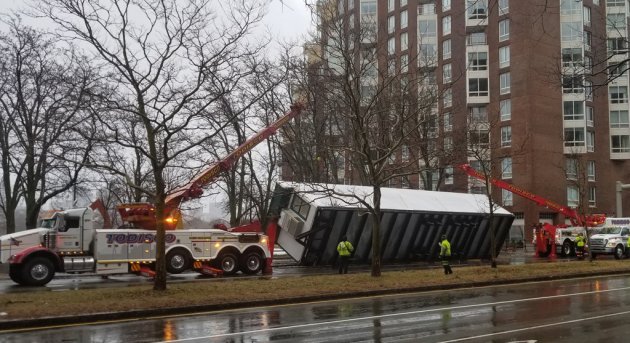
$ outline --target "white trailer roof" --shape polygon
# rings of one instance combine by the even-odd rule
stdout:
[[[381,188],[382,195],[381,210],[399,210],[441,212],[477,213],[488,213],[489,205],[486,195],[461,193],[429,191],[412,189],[386,188]],[[286,182],[280,181],[279,185],[284,188],[293,188],[305,200],[318,207],[335,207],[358,208],[364,207],[359,203],[355,197],[359,197],[365,200],[368,204],[372,205],[372,187],[364,186],[321,184],[310,184]],[[497,207],[494,212],[498,214],[512,214],[501,207]]]

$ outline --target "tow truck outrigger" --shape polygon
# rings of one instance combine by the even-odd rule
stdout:
[[[9,263],[9,274],[12,280],[21,285],[40,286],[49,283],[56,272],[77,273],[91,272],[100,275],[132,273],[152,276],[155,262],[155,216],[152,204],[123,204],[117,209],[126,225],[118,229],[108,229],[106,223],[109,217],[98,199],[91,207],[56,212],[48,226],[0,236],[0,263]],[[240,270],[247,274],[259,273],[265,265],[270,272],[275,231],[265,235],[257,221],[228,231],[220,229],[194,229],[169,231],[166,236],[166,268],[169,273],[176,274],[191,269],[206,275],[233,274]],[[259,143],[273,134],[283,125],[302,111],[302,105],[296,104],[281,118],[253,136],[222,160],[214,164],[186,185],[173,192],[166,200],[168,214],[177,220],[179,204],[183,201],[201,196],[203,187],[217,178],[221,172],[229,170],[239,158]],[[275,230],[277,224],[272,221],[266,229]],[[175,229],[178,221],[174,220],[168,228]]]
[[[572,208],[562,205],[527,191],[519,187],[501,180],[492,178],[488,178],[488,182],[502,189],[509,191],[526,199],[534,202],[539,206],[547,208],[562,214],[566,218],[570,220],[572,226],[562,225],[555,225],[547,223],[540,223],[536,226],[535,233],[535,239],[536,255],[542,257],[551,256],[555,256],[558,249],[562,255],[570,255],[575,253],[575,238],[579,233],[586,234],[584,227],[600,227],[606,220],[606,216],[602,214],[595,214],[587,216],[582,216]],[[470,176],[486,182],[486,177],[468,164],[462,164],[457,167]]]

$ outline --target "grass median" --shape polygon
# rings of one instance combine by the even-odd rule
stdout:
[[[358,295],[380,294],[475,286],[476,285],[562,278],[602,274],[630,273],[630,261],[606,260],[544,263],[521,265],[501,265],[494,269],[487,266],[455,267],[453,275],[445,276],[441,268],[383,272],[382,277],[374,278],[368,273],[357,273],[342,275],[295,276],[278,278],[241,279],[235,278],[217,282],[200,282],[170,283],[166,291],[154,292],[151,285],[62,291],[27,292],[0,294],[0,322],[54,317],[90,315],[115,312],[120,313],[157,310],[167,314],[170,308],[173,313],[180,312],[182,308],[192,310],[231,308],[262,304],[286,303],[292,301],[350,297]]]

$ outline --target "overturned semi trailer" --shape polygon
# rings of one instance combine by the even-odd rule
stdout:
[[[382,216],[380,229],[382,262],[429,261],[437,260],[439,253],[438,242],[443,234],[447,235],[452,246],[452,253],[456,259],[490,258],[491,244],[488,215],[488,201],[484,195],[387,188],[382,188]],[[372,256],[372,217],[356,200],[338,194],[355,194],[371,203],[371,187],[340,185],[318,185],[278,182],[271,206],[273,212],[280,214],[277,242],[291,257],[303,265],[333,265],[337,259],[336,245],[345,234],[355,247],[353,260],[359,263],[369,263]],[[496,208],[493,222],[497,240],[497,254],[509,233],[514,216],[503,208]]]

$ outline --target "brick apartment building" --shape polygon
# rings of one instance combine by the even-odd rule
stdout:
[[[492,142],[491,162],[499,171],[496,177],[563,205],[577,206],[581,199],[587,212],[616,215],[616,181],[630,184],[630,126],[628,96],[629,79],[626,64],[619,64],[628,58],[627,25],[630,3],[623,0],[335,0],[340,15],[359,27],[366,18],[377,23],[379,44],[387,46],[388,54],[383,58],[418,62],[410,63],[409,73],[431,72],[442,95],[436,109],[436,137],[443,145],[448,141],[455,150],[464,146],[453,133],[468,128],[472,117],[488,121],[487,141]],[[560,215],[501,189],[494,189],[495,196],[505,208],[516,214],[515,227],[526,228],[540,221],[560,223],[566,219]],[[453,164],[443,168],[450,173],[440,187],[440,191],[475,192],[478,184]],[[623,194],[623,214],[630,217],[630,191]],[[464,152],[459,163],[480,164]],[[425,188],[415,177],[408,186],[412,188]],[[283,178],[291,179],[290,174],[283,170]],[[531,230],[525,230],[526,239],[531,238]],[[345,183],[353,183],[352,178],[346,177]]]

